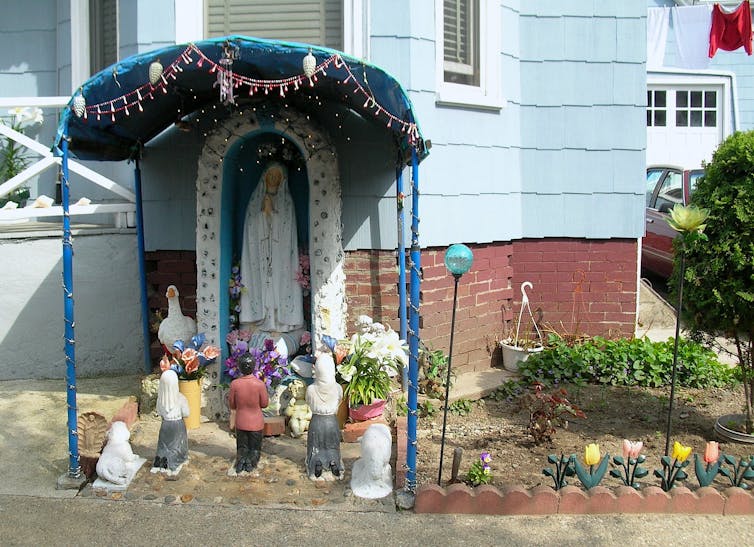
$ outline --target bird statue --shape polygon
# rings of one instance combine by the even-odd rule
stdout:
[[[188,342],[197,332],[196,323],[194,319],[183,314],[180,306],[178,289],[173,285],[171,285],[167,288],[166,297],[168,301],[168,310],[167,317],[161,321],[158,330],[158,338],[164,349],[168,354],[172,353],[172,349],[176,340],[181,340]]]

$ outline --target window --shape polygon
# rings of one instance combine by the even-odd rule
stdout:
[[[666,91],[662,90],[647,90],[647,126],[659,126],[663,127],[666,126],[667,118],[667,114]]]
[[[234,34],[246,35],[261,38],[293,41],[325,46],[339,50],[343,50],[343,0],[312,0],[305,2],[298,0],[258,0],[251,2],[247,0],[206,0],[206,36],[210,38]]]
[[[118,17],[117,0],[89,0],[90,70],[93,74],[117,62],[118,58]]]
[[[676,127],[717,127],[717,93],[714,91],[694,91],[680,90],[676,92]]]
[[[445,0],[443,18],[443,41],[444,81],[448,82],[474,86],[479,86],[479,0]]]
[[[500,67],[501,58],[500,41],[500,30],[501,24],[499,2],[487,0],[435,0],[436,18],[436,67],[437,103],[498,109],[505,105],[501,96]]]
[[[682,173],[675,171],[668,171],[668,172],[659,189],[655,203],[654,208],[661,212],[669,212],[675,204],[683,204],[683,178]]]

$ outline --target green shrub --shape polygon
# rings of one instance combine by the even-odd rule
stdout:
[[[597,337],[570,346],[560,338],[551,338],[549,346],[539,354],[532,354],[526,362],[519,365],[522,385],[530,385],[537,381],[548,384],[570,383],[577,385],[592,383],[619,386],[659,387],[669,385],[671,380],[674,342],[672,338],[664,342],[653,342],[646,338],[609,340]],[[723,387],[735,382],[732,369],[718,362],[715,353],[692,340],[679,339],[677,371],[677,385],[696,388]]]

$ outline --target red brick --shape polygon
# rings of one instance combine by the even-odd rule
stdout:
[[[697,498],[689,488],[684,486],[675,486],[670,492],[670,502],[668,512],[677,513],[697,513]]]
[[[446,489],[446,495],[444,513],[449,513],[472,514],[475,512],[475,506],[473,498],[473,490],[465,484],[458,483],[450,485]]]
[[[277,436],[285,434],[285,416],[273,416],[271,417],[264,417],[264,436]]]
[[[476,488],[474,494],[474,513],[479,514],[498,515],[503,514],[503,495],[497,488],[489,485],[483,485]]]
[[[111,424],[116,421],[120,421],[124,422],[129,430],[138,419],[138,404],[134,397],[130,397],[128,401],[117,411],[116,411],[111,420]]]
[[[604,486],[600,486],[598,485],[588,490],[589,499],[585,509],[587,513],[594,514],[598,514],[613,513],[617,512],[617,499],[610,489]]]
[[[629,486],[621,485],[615,489],[616,499],[616,512],[621,513],[640,513],[644,512],[644,499],[640,493],[635,489]]]
[[[643,489],[642,493],[644,497],[644,508],[643,512],[648,513],[664,513],[668,511],[670,506],[670,495],[657,486],[649,486]]]
[[[553,488],[546,486],[538,486],[531,489],[531,502],[529,508],[528,514],[544,515],[545,514],[557,514],[560,501],[560,495]]]
[[[726,499],[724,511],[724,515],[733,515],[754,514],[754,498],[751,493],[739,487],[729,487],[723,492],[727,499]]]
[[[445,504],[446,494],[444,489],[435,484],[429,484],[418,487],[415,498],[414,509],[414,513],[431,513],[436,514],[441,513],[445,513]]]
[[[588,494],[576,486],[566,486],[559,490],[560,496],[560,502],[558,508],[558,512],[564,514],[583,514],[587,512],[586,510],[588,505]]]
[[[345,424],[342,434],[343,438],[343,442],[350,443],[358,442],[368,427],[376,423],[387,424],[387,423],[383,417],[373,418],[373,419],[361,422],[349,422]]]
[[[709,486],[705,487],[701,487],[694,492],[697,498],[695,513],[706,514],[716,514],[720,515],[724,513],[725,505],[725,499],[721,493],[716,488]]]

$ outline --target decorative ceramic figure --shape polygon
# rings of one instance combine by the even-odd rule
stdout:
[[[312,416],[312,412],[305,400],[306,386],[303,381],[296,379],[289,384],[288,389],[291,396],[285,411],[285,415],[289,418],[290,435],[295,438],[302,436],[308,429]]]
[[[284,393],[288,389],[287,385],[280,384],[268,391],[269,403],[263,411],[264,416],[280,416],[283,409],[283,405],[282,398]]]
[[[342,388],[335,380],[335,366],[332,356],[328,353],[321,353],[317,358],[315,366],[315,382],[307,388],[306,400],[312,412],[312,416],[309,426],[307,438],[307,454],[305,463],[308,476],[313,480],[329,480],[342,479],[344,475],[344,467],[340,452],[340,443],[341,435],[336,414],[340,402],[343,396]]]
[[[235,469],[236,473],[249,472],[256,468],[260,460],[264,426],[264,418],[262,410],[269,402],[266,385],[253,375],[254,363],[253,357],[247,353],[238,358],[239,371],[244,375],[231,381],[229,396],[230,418],[230,428],[236,430],[236,443],[237,447]]]
[[[351,486],[353,493],[358,497],[374,499],[385,497],[392,492],[392,475],[390,461],[392,446],[392,439],[390,429],[384,424],[373,424],[366,430],[361,439],[361,457],[354,463],[352,471]]]
[[[182,466],[188,459],[188,440],[186,427],[183,418],[189,415],[189,406],[186,397],[179,392],[178,377],[175,371],[168,369],[163,372],[160,378],[157,401],[157,413],[162,419],[162,423],[159,433],[156,455],[151,472],[164,472],[170,475],[177,474]]]
[[[107,434],[107,443],[103,449],[96,466],[97,474],[100,478],[117,485],[125,485],[128,481],[130,472],[129,464],[134,464],[139,458],[132,450],[130,443],[130,431],[124,422],[120,421],[115,421],[111,426]]]
[[[288,188],[287,169],[280,163],[272,162],[264,170],[247,206],[242,245],[241,274],[246,290],[241,295],[240,321],[245,328],[257,334],[260,342],[267,338],[273,339],[277,346],[282,340],[288,347],[284,355],[293,355],[298,349],[298,341],[304,329],[303,292],[296,278],[299,262],[297,224],[294,204]],[[250,347],[262,347],[252,339]]]

